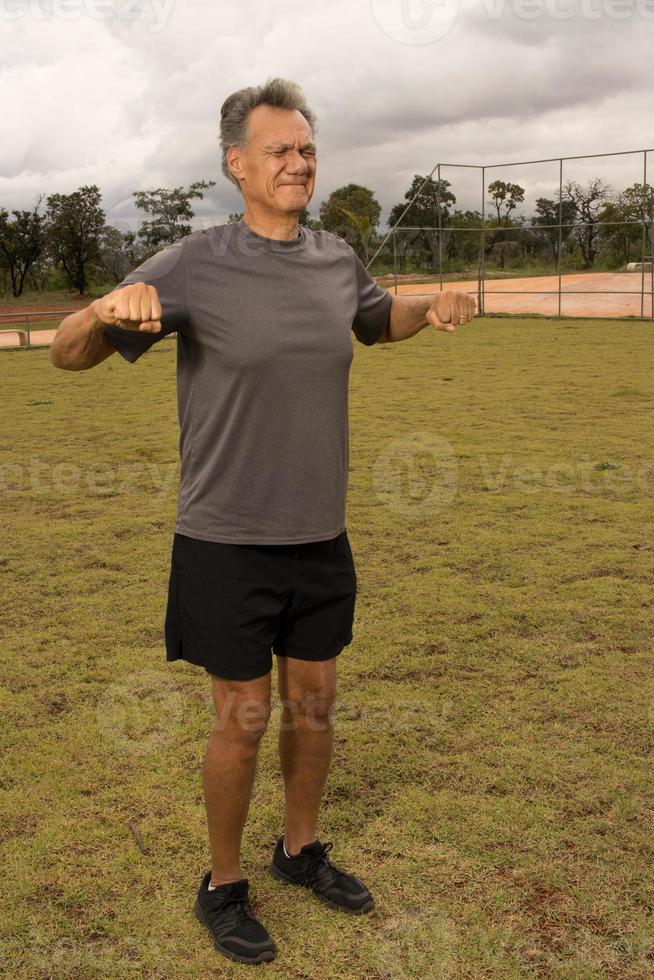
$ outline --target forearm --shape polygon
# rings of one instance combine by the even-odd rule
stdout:
[[[415,335],[428,325],[426,315],[434,296],[407,296],[393,295],[390,320],[382,342],[394,342],[408,339]]]
[[[57,330],[50,349],[50,358],[53,365],[66,370],[84,370],[94,366],[115,350],[104,336],[105,325],[96,315],[93,303],[84,309],[70,315],[64,319]]]

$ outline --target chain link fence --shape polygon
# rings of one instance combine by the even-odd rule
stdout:
[[[394,292],[416,294],[452,288],[452,284],[475,295],[480,313],[490,315],[590,316],[654,320],[654,291],[652,283],[652,254],[654,250],[654,188],[648,181],[653,149],[495,164],[436,164],[386,235],[369,246],[368,270]],[[423,221],[429,213],[437,219],[429,225]]]

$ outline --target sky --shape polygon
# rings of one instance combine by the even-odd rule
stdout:
[[[0,208],[32,208],[39,194],[69,193],[85,183],[100,186],[108,222],[124,228],[136,227],[134,190],[185,185],[197,180],[217,180],[197,207],[196,228],[223,222],[242,206],[239,192],[221,175],[218,133],[220,106],[232,91],[279,75],[300,83],[317,118],[318,180],[309,210],[316,216],[320,202],[339,186],[352,181],[373,189],[382,208],[382,224],[417,174],[426,175],[440,161],[442,178],[450,181],[461,207],[481,207],[482,171],[449,168],[446,164],[488,165],[654,147],[654,101],[651,46],[654,29],[654,0],[330,0],[228,0],[0,0]],[[565,180],[601,176],[618,189],[643,179],[643,154],[565,164]],[[526,167],[500,167],[487,171],[484,179],[514,180],[527,188],[526,211],[538,196],[554,197],[559,181],[559,163]],[[648,155],[649,172],[654,175],[654,152]]]

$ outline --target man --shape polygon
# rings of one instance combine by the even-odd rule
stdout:
[[[276,654],[282,713],[278,743],[285,790],[285,828],[273,851],[270,870],[279,881],[305,886],[331,907],[360,915],[375,906],[370,892],[358,878],[333,864],[327,855],[333,844],[316,838],[318,813],[330,766],[337,655],[351,642],[357,578],[344,520],[348,470],[348,384],[353,334],[366,346],[412,338],[428,324],[449,332],[475,315],[475,301],[455,291],[432,298],[392,296],[376,284],[349,245],[337,236],[299,226],[299,218],[311,199],[316,179],[315,119],[298,85],[276,78],[263,86],[236,91],[223,105],[221,114],[222,170],[243,195],[242,221],[199,231],[168,246],[127,276],[116,290],[62,321],[52,346],[52,363],[74,371],[94,367],[117,350],[131,363],[165,335],[176,331],[181,473],[178,513],[173,542],[165,636],[168,662],[181,658],[204,668],[210,676],[217,719],[204,758],[203,781],[212,864],[201,882],[194,909],[222,954],[238,962],[257,963],[275,958],[276,944],[252,912],[240,862],[241,839],[251,797],[258,746],[270,714],[272,653]]]

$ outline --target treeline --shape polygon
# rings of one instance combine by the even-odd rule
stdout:
[[[440,262],[445,270],[462,270],[480,263],[499,269],[542,265],[591,270],[601,262],[605,268],[618,268],[651,254],[651,241],[654,218],[654,187],[637,183],[618,193],[599,177],[584,183],[569,181],[551,198],[541,197],[536,200],[534,214],[516,214],[525,197],[525,188],[515,183],[495,180],[486,187],[488,197],[484,214],[476,210],[458,210],[450,182],[416,175],[403,204],[398,204],[391,212],[389,224],[393,226],[403,217],[395,235],[399,269],[403,272],[409,258],[414,264],[438,268]],[[425,181],[420,197],[405,210]],[[401,227],[419,229],[400,232]],[[426,229],[440,227],[441,232]]]
[[[32,211],[15,210],[10,214],[0,207],[0,272],[4,293],[19,297],[26,287],[38,291],[68,287],[84,295],[90,282],[120,282],[129,271],[167,244],[191,233],[194,214],[192,202],[203,197],[203,191],[213,186],[215,182],[198,181],[187,188],[162,189],[134,193],[136,207],[144,216],[137,232],[123,231],[107,223],[99,188],[95,185],[83,186],[73,193],[41,196]]]
[[[203,198],[205,190],[215,186],[215,182],[198,181],[189,187],[163,188],[133,193],[135,205],[141,216],[137,231],[123,231],[107,222],[98,185],[83,186],[73,193],[41,196],[32,211],[0,209],[0,277],[3,295],[21,296],[25,289],[40,291],[68,288],[83,295],[91,283],[119,283],[129,271],[165,246],[192,232],[193,202]],[[354,183],[333,192],[320,206],[320,219],[312,219],[307,211],[302,214],[300,222],[314,228],[323,228],[347,238],[363,257],[367,258],[367,246],[379,224],[381,209],[372,192]],[[228,221],[239,220],[241,214],[231,214]]]
[[[598,177],[585,184],[569,180],[553,198],[538,197],[533,215],[517,214],[526,197],[523,186],[497,179],[488,185],[485,212],[457,209],[455,194],[449,181],[415,175],[401,202],[392,207],[388,224],[397,229],[393,237],[399,272],[422,270],[464,271],[483,262],[498,269],[557,264],[567,268],[593,269],[601,261],[606,268],[616,268],[642,257],[643,246],[650,255],[654,212],[654,187],[637,183],[618,193]],[[26,288],[38,291],[68,287],[84,295],[90,283],[120,282],[131,269],[165,246],[192,232],[193,205],[215,182],[198,181],[188,187],[164,188],[134,193],[135,206],[142,216],[137,232],[121,230],[107,223],[98,186],[83,186],[71,194],[41,196],[32,211],[0,209],[0,274],[3,293],[19,297]],[[384,240],[380,230],[381,208],[372,189],[352,183],[333,191],[320,205],[318,220],[304,212],[300,222],[312,228],[323,228],[346,239],[366,263]],[[393,266],[393,239],[382,250],[376,272]],[[242,216],[235,212],[228,220],[236,221]]]

